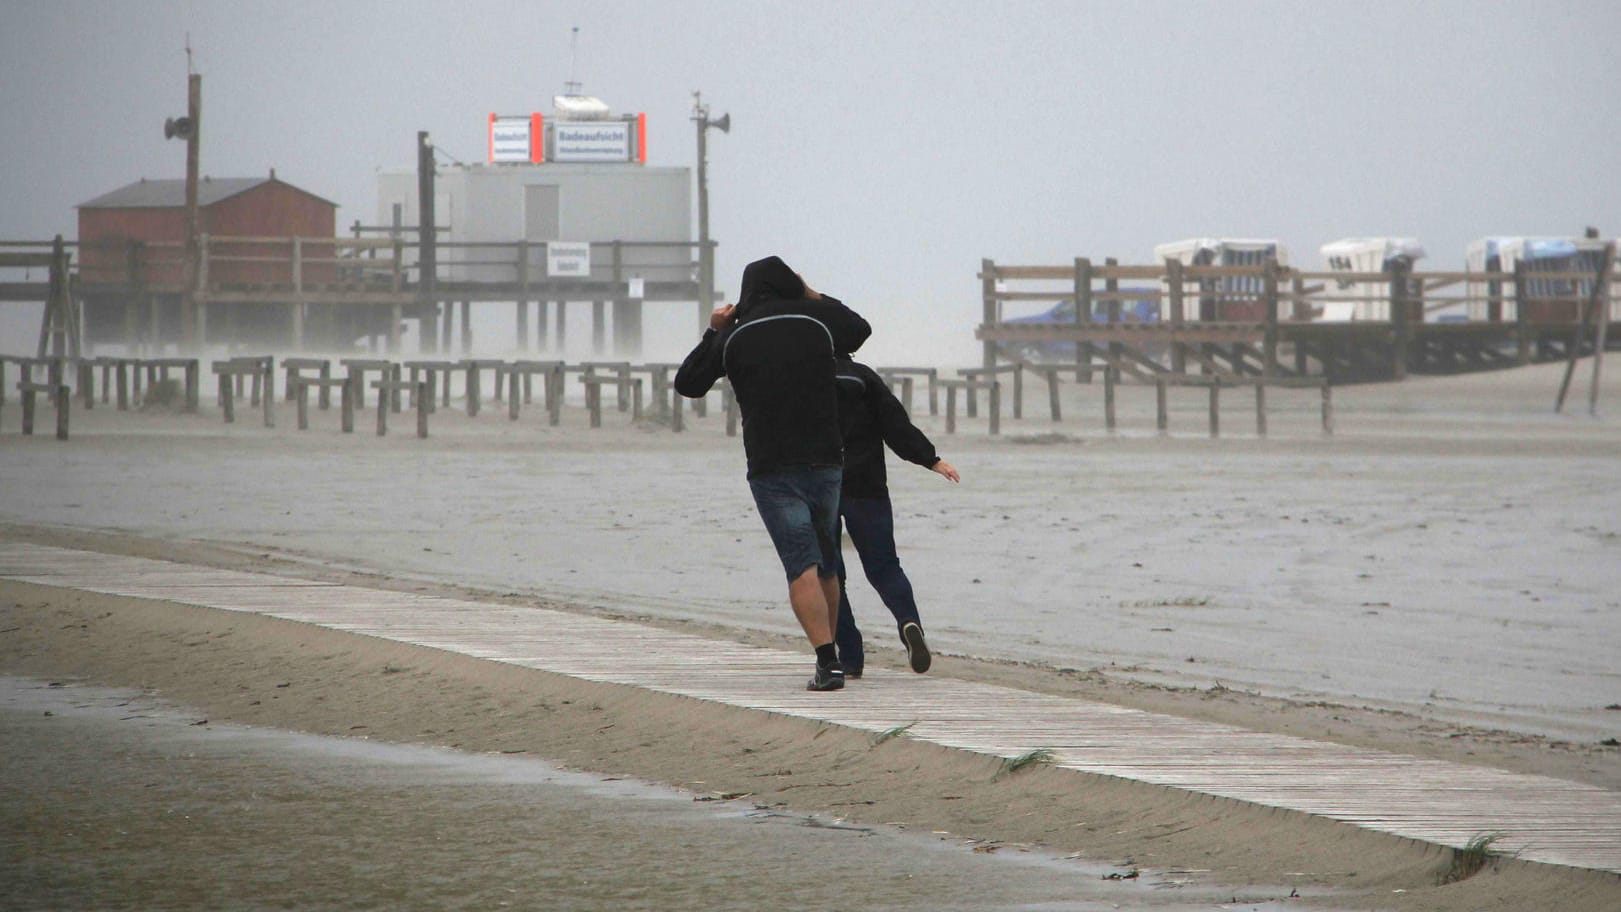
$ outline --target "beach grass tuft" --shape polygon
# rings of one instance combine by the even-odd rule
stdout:
[[[1469,878],[1480,872],[1494,859],[1502,857],[1513,857],[1519,853],[1507,853],[1492,847],[1507,834],[1499,830],[1476,835],[1461,849],[1454,849],[1451,864],[1440,880],[1442,884],[1455,883]]]
[[[915,720],[903,725],[894,726],[879,733],[874,737],[872,744],[875,746],[879,745],[891,739],[902,736],[910,729],[919,722]]]
[[[1055,758],[1054,752],[1050,749],[1040,748],[1004,760],[998,775],[1010,775],[1028,767],[1035,765],[1052,763]]]

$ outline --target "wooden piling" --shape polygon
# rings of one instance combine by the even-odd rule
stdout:
[[[1413,336],[1410,310],[1408,306],[1410,263],[1406,258],[1398,258],[1392,263],[1389,273],[1390,322],[1392,327],[1394,345],[1392,350],[1390,370],[1391,378],[1398,381],[1406,378],[1410,344]]]
[[[1607,341],[1607,335],[1611,309],[1610,286],[1614,271],[1616,255],[1616,242],[1611,240],[1607,246],[1603,267],[1600,272],[1598,286],[1595,290],[1597,301],[1595,316],[1597,327],[1589,400],[1590,415],[1596,416],[1601,384],[1602,367]]]
[[[1104,378],[1104,386],[1105,426],[1108,433],[1114,433],[1116,429],[1116,414],[1115,397],[1116,377],[1113,365],[1105,365],[1103,372]]]
[[[1184,283],[1181,261],[1173,258],[1167,258],[1164,262],[1167,273],[1170,301],[1170,321],[1174,330],[1179,331],[1183,329],[1185,317]],[[1171,345],[1171,371],[1177,374],[1186,374],[1186,343],[1181,341],[1173,341]]]
[[[77,371],[78,381],[78,389],[80,396],[83,400],[83,406],[86,411],[93,409],[95,401],[94,384],[94,365],[87,361],[81,361],[78,365]]]
[[[1023,370],[1024,366],[1022,362],[1014,363],[1013,379],[1013,419],[1022,421],[1023,413],[1022,403],[1023,399]]]
[[[1075,322],[1079,325],[1084,325],[1090,321],[1092,276],[1090,259],[1078,257],[1074,259],[1074,272],[1073,299],[1075,310]],[[1077,383],[1090,383],[1092,378],[1092,347],[1089,342],[1077,341],[1075,354],[1076,370],[1075,374]]]
[[[231,375],[221,372],[218,376],[219,392],[219,399],[223,414],[223,420],[227,425],[235,422],[234,408],[235,392]]]
[[[999,308],[998,304],[994,262],[988,258],[982,258],[980,275],[982,299],[982,325],[989,327],[999,322]],[[994,367],[997,355],[996,342],[988,339],[983,342],[982,366],[987,368]]]
[[[1268,377],[1276,376],[1278,371],[1279,323],[1280,316],[1278,283],[1279,267],[1276,256],[1268,256],[1264,265],[1263,288],[1263,303],[1265,311],[1265,327],[1263,339],[1263,376]]]
[[[1580,308],[1567,353],[1567,364],[1556,398],[1555,412],[1561,412],[1581,351],[1581,344],[1589,323],[1593,323],[1595,342],[1593,384],[1590,393],[1590,413],[1595,415],[1603,354],[1607,339],[1607,327],[1609,320],[1609,288],[1615,263],[1615,244],[1612,240],[1607,246],[1590,295]]]
[[[71,400],[71,393],[69,387],[64,384],[56,386],[54,392],[56,412],[56,439],[64,441],[69,439],[69,420]]]
[[[1531,330],[1529,318],[1529,298],[1527,287],[1525,260],[1518,260],[1515,265],[1514,272],[1516,315],[1515,337],[1517,348],[1516,363],[1523,366],[1529,363],[1531,358]]]

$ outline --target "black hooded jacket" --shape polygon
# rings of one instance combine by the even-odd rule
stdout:
[[[842,356],[837,362],[837,383],[840,419],[845,449],[843,493],[846,497],[879,498],[888,496],[884,449],[886,444],[902,459],[930,469],[940,460],[934,445],[911,421],[904,407],[881,376],[867,366]]]
[[[705,395],[722,376],[728,378],[735,393],[743,425],[744,444],[750,478],[795,465],[838,466],[843,464],[834,367],[834,353],[856,351],[871,333],[867,322],[836,299],[823,294],[819,300],[804,298],[804,283],[782,260],[772,257],[749,264],[745,270],[735,323],[719,331],[709,329],[678,370],[673,384],[678,392],[693,399]]]

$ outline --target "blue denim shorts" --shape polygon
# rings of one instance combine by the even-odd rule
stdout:
[[[791,466],[748,480],[758,511],[775,546],[789,582],[795,580],[811,566],[816,566],[820,578],[836,577],[838,562],[838,511],[843,472],[840,466]]]

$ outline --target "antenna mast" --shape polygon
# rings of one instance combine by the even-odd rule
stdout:
[[[576,80],[577,47],[578,35],[580,30],[577,25],[571,28],[571,60],[569,74],[569,78],[565,83],[565,95],[579,95],[582,87],[580,82]]]

